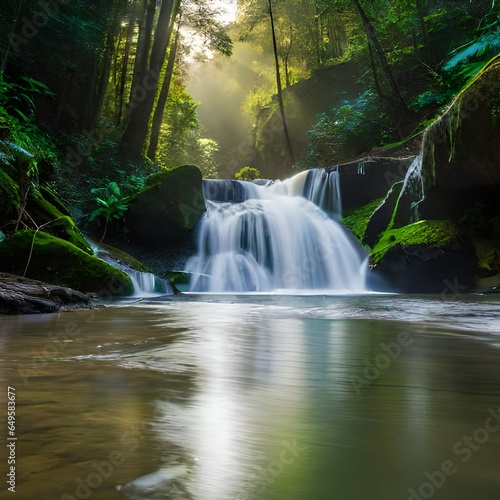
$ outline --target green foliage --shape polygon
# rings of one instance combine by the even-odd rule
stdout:
[[[217,142],[211,139],[205,138],[198,138],[196,145],[196,149],[193,155],[192,162],[198,166],[204,178],[218,178],[218,168],[219,166],[216,159],[216,155],[219,150],[219,147]]]
[[[197,149],[197,142],[200,137],[199,132],[200,126],[196,114],[196,110],[199,105],[187,92],[181,83],[179,79],[174,78],[165,110],[165,116],[161,131],[157,156],[157,160],[160,165],[164,167],[170,167],[192,162],[191,153]]]
[[[342,106],[320,114],[318,122],[310,128],[308,135],[310,142],[307,157],[301,161],[307,166],[328,166],[354,157],[384,142],[389,138],[387,118],[381,113],[374,93],[368,90],[353,101],[345,100]]]
[[[248,166],[244,166],[244,167],[240,169],[240,171],[235,174],[235,178],[238,180],[247,181],[251,181],[257,179],[261,177],[261,173],[258,169]]]
[[[89,223],[93,221],[97,218],[104,218],[105,222],[104,231],[100,241],[102,241],[105,237],[108,224],[111,220],[116,219],[118,220],[123,219],[125,212],[129,209],[125,197],[122,196],[120,188],[116,182],[111,182],[105,187],[92,189],[91,192],[95,197],[98,208],[92,212],[89,219]]]

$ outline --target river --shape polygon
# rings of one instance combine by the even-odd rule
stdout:
[[[358,295],[221,295],[197,294],[114,304],[102,309],[41,316],[0,317],[1,438],[5,444],[7,386],[16,391],[16,496],[1,486],[0,499],[53,500],[87,499],[300,500],[397,500],[427,498],[454,500],[499,500],[500,489],[500,296],[454,295],[450,292],[440,296]],[[1,475],[6,478],[7,460],[2,452]]]

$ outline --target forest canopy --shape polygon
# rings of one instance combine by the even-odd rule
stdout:
[[[459,0],[447,1],[407,0],[392,2],[373,0],[238,0],[236,16],[226,14],[224,3],[205,0],[113,0],[109,1],[5,0],[0,17],[2,37],[0,41],[0,138],[4,152],[12,142],[33,156],[42,176],[56,183],[64,173],[71,173],[77,190],[89,192],[115,181],[126,187],[154,166],[168,168],[184,163],[197,163],[206,177],[231,176],[249,162],[236,149],[230,126],[221,119],[217,134],[199,122],[199,106],[210,106],[210,98],[200,103],[185,90],[194,67],[201,64],[207,71],[219,64],[222,68],[241,53],[241,47],[251,47],[252,59],[244,62],[253,83],[236,111],[239,122],[252,121],[251,145],[238,144],[239,150],[252,148],[258,151],[269,110],[280,109],[287,140],[278,147],[291,153],[288,164],[308,167],[337,161],[403,138],[427,122],[500,48],[499,8],[495,0]],[[287,101],[295,84],[350,63],[360,77],[363,91],[333,107],[325,106],[308,132],[306,151],[299,151],[286,129]]]

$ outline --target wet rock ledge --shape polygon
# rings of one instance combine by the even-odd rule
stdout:
[[[91,296],[72,289],[60,286],[52,285],[41,282],[4,273],[0,273],[0,314],[27,314],[50,313],[57,312],[63,310],[81,309],[83,308],[87,309],[95,307],[95,303]]]

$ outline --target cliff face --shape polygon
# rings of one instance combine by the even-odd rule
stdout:
[[[384,279],[388,289],[409,292],[450,293],[450,283],[459,290],[494,287],[500,283],[500,59],[496,58],[488,65],[463,89],[446,110],[423,134],[421,162],[418,157],[411,174],[404,179],[389,171],[380,159],[368,158],[375,163],[371,168],[378,181],[365,187],[359,176],[344,176],[342,188],[351,201],[345,223],[358,230],[358,238],[371,248],[371,260],[375,273]],[[377,209],[372,201],[381,196],[379,190],[372,189],[378,184],[383,185],[381,176],[394,184]],[[367,160],[355,163],[363,165]]]

